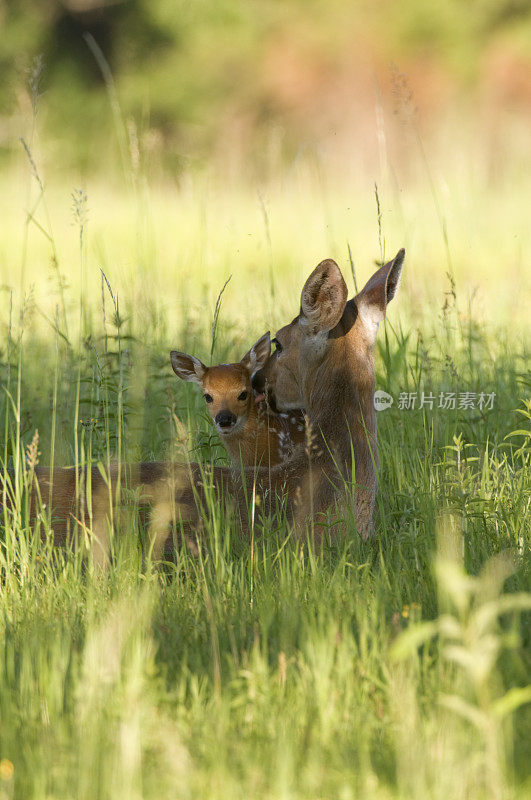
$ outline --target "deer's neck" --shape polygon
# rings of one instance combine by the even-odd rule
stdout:
[[[352,460],[352,447],[355,456],[367,446],[367,442],[375,446],[376,440],[376,417],[373,405],[374,385],[374,369],[372,355],[366,351],[354,348],[346,336],[333,342],[326,357],[321,363],[309,370],[305,383],[305,396],[307,412],[312,426],[324,440],[325,450],[340,460],[348,471]]]

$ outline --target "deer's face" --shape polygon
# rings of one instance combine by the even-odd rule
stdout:
[[[273,410],[301,409],[304,405],[299,363],[302,344],[302,333],[299,323],[299,316],[278,331],[272,341],[275,346],[275,350],[271,355],[265,365],[253,378],[253,386],[257,392],[265,394]]]
[[[266,392],[270,403],[280,410],[304,407],[308,409],[311,390],[314,383],[316,371],[325,363],[328,370],[346,369],[355,372],[355,365],[339,363],[353,349],[359,351],[368,368],[372,369],[372,352],[379,323],[384,319],[387,303],[393,298],[398,286],[405,253],[402,249],[393,260],[384,265],[372,276],[363,289],[354,299],[347,303],[347,288],[337,264],[331,258],[321,262],[308,278],[302,290],[300,313],[291,323],[278,331],[273,339],[276,349],[262,368],[253,376],[253,386],[259,392]],[[342,346],[342,342],[348,342],[348,349]],[[333,398],[327,398],[328,402],[333,403]]]
[[[232,364],[230,365],[219,365],[206,370],[201,385],[207,409],[220,435],[224,436],[238,432],[245,424],[254,401],[250,373],[241,364]]]
[[[255,402],[251,380],[254,373],[261,369],[270,355],[270,335],[268,331],[252,346],[239,363],[218,365],[213,367],[207,367],[195,357],[176,351],[171,351],[171,362],[174,371],[181,380],[197,383],[201,387],[208,411],[222,437],[240,432],[244,426]]]
[[[329,331],[337,325],[345,308],[347,297],[347,287],[335,262],[329,259],[320,264],[308,278],[302,292],[300,313],[291,323],[278,331],[273,340],[276,350],[264,367],[254,378],[253,384],[258,391],[263,387],[267,391],[269,402],[280,410],[286,410],[304,407],[308,409],[308,399],[307,395],[308,377],[317,366],[326,356],[329,345],[328,338]]]

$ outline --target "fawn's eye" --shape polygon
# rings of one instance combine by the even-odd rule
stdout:
[[[272,341],[273,345],[274,343],[276,347],[276,352],[281,353],[283,348],[279,341],[275,338],[273,338]]]
[[[210,404],[211,403],[213,402],[213,399],[211,395],[207,393],[205,393],[204,396],[205,401]]]
[[[246,400],[248,396],[248,393],[245,389],[243,392],[242,391],[238,397],[239,402],[240,401],[244,401]]]

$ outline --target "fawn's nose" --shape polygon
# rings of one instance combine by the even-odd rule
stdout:
[[[236,423],[237,419],[235,415],[231,411],[227,410],[222,410],[216,415],[215,419],[215,423],[221,428],[230,428]]]

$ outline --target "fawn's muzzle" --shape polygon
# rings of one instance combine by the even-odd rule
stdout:
[[[228,429],[234,426],[237,420],[236,415],[231,412],[227,410],[222,410],[217,414],[215,418],[215,422],[220,428],[224,429]]]

